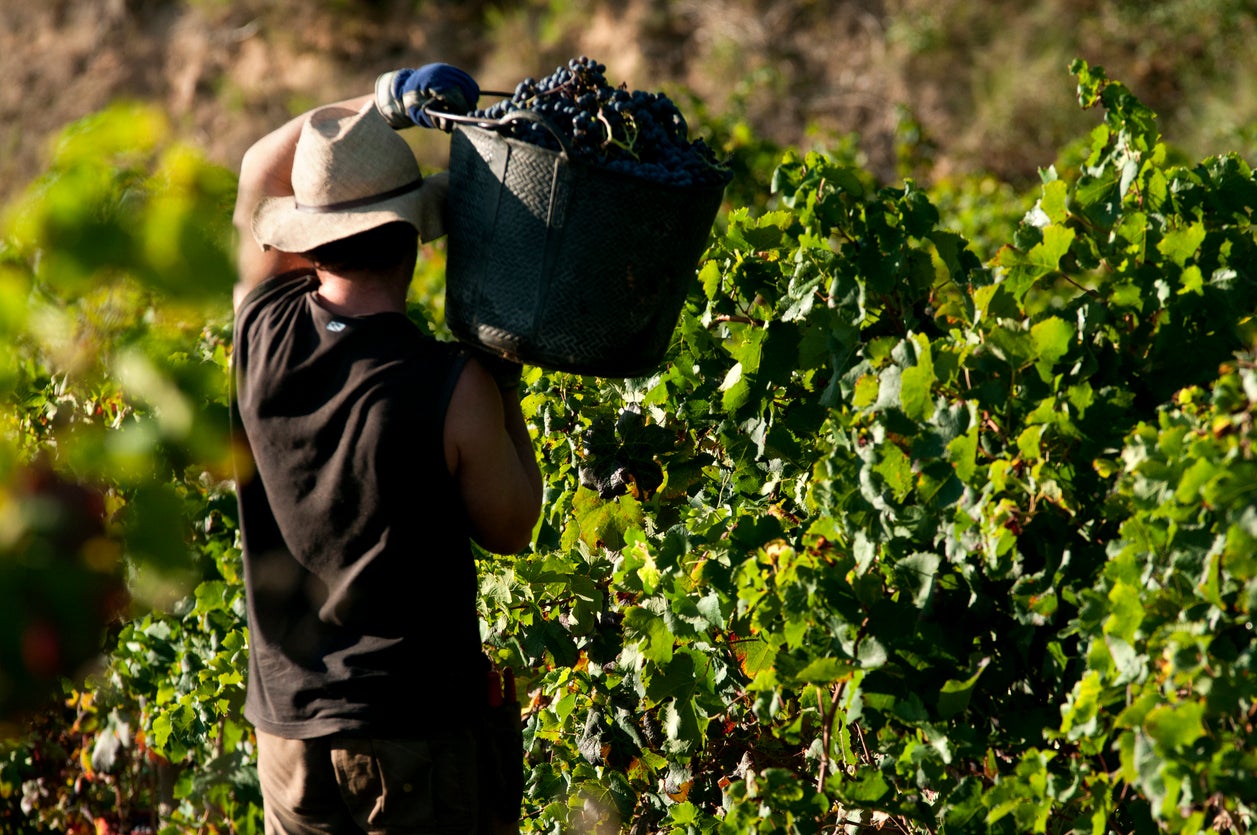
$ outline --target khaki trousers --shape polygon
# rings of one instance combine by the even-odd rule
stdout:
[[[329,737],[307,740],[289,740],[258,731],[258,770],[263,796],[266,835],[503,835],[518,832],[518,823],[494,821],[481,794],[477,772],[477,744],[471,730],[433,739],[371,739]]]

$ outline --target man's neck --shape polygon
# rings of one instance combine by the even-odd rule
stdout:
[[[384,312],[405,312],[406,285],[399,281],[384,280],[378,277],[366,278],[352,278],[320,270],[318,274],[320,283],[318,294],[321,304],[335,314],[349,316],[362,316]]]

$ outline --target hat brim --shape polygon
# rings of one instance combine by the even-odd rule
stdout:
[[[422,185],[417,190],[379,202],[334,212],[312,212],[299,209],[291,196],[265,198],[259,202],[253,214],[251,225],[253,236],[262,248],[294,253],[308,252],[320,246],[394,222],[405,222],[416,228],[420,241],[427,242],[445,235],[444,217],[449,174],[441,172],[424,178]]]

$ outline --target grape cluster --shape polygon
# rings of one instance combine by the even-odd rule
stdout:
[[[570,158],[651,181],[679,186],[726,185],[732,176],[729,168],[717,161],[714,152],[701,138],[690,141],[686,121],[676,105],[663,93],[627,90],[626,86],[612,87],[605,78],[605,65],[583,56],[573,59],[539,81],[531,77],[520,81],[511,97],[467,114],[479,120],[496,122],[514,111],[529,110],[543,117],[549,128],[534,121],[519,119],[502,124],[499,133],[555,151],[567,150]]]
[[[672,451],[676,444],[674,433],[656,423],[648,423],[636,404],[624,407],[613,422],[606,416],[596,416],[581,435],[584,460],[579,467],[578,474],[581,485],[597,492],[602,499],[608,500],[630,492],[639,500],[649,498],[664,482],[664,471],[658,459]]]

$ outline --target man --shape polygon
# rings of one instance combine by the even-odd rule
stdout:
[[[540,511],[541,478],[517,397],[519,366],[426,337],[404,313],[419,244],[443,234],[444,176],[422,177],[412,151],[394,127],[443,125],[428,115],[444,107],[467,111],[478,95],[474,80],[447,64],[382,75],[375,94],[312,110],[257,141],[243,157],[234,220],[240,239],[234,350],[235,413],[248,448],[237,473],[250,633],[250,664],[244,716],[255,725],[267,833],[461,833],[517,830],[514,822],[493,819],[484,763],[488,663],[481,649],[471,539],[490,552],[513,553],[526,546]]]

